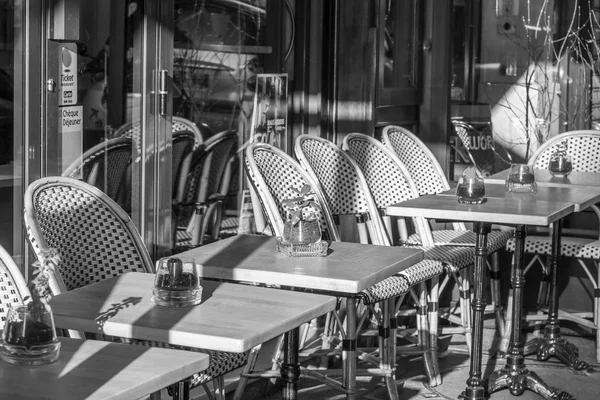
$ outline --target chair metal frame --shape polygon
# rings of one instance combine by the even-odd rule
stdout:
[[[72,178],[62,177],[49,177],[38,179],[29,185],[25,193],[25,207],[24,218],[29,242],[38,260],[43,252],[53,248],[57,250],[61,258],[59,267],[49,281],[51,290],[54,295],[94,282],[129,271],[155,273],[154,265],[139,233],[127,213],[103,192],[91,185]],[[212,358],[208,369],[198,373],[190,378],[191,387],[202,385],[209,394],[211,392],[205,384],[213,380],[219,387],[215,394],[224,400],[224,391],[222,375],[253,360],[248,360],[249,354],[256,357],[256,352],[240,354],[210,351],[192,348],[186,350],[208,352]],[[133,340],[132,342],[144,345],[168,346],[167,344]],[[71,336],[83,338],[81,334],[70,331]],[[49,212],[43,212],[42,208],[47,208]],[[90,273],[93,268],[96,272]]]

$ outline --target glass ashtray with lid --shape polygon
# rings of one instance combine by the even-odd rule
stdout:
[[[187,307],[196,305],[200,303],[202,299],[202,288],[200,284],[200,278],[199,269],[193,258],[169,257],[160,259],[157,263],[157,269],[154,284],[152,301],[158,305],[174,307]]]

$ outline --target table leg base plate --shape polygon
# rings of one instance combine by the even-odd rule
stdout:
[[[545,361],[554,356],[567,366],[576,371],[587,371],[591,369],[590,365],[584,361],[578,359],[579,352],[577,347],[561,337],[551,337],[545,336],[543,337],[535,338],[527,342],[524,347],[524,355],[537,354],[537,359],[541,361]]]
[[[557,390],[545,384],[537,374],[525,368],[519,369],[517,373],[513,368],[506,367],[491,374],[487,384],[488,393],[492,393],[502,389],[507,388],[513,396],[520,396],[526,390],[531,390],[537,393],[546,399],[571,400],[575,400],[575,397],[566,392]]]

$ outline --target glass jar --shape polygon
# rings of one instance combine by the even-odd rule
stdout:
[[[8,311],[4,328],[0,341],[0,358],[8,363],[23,365],[42,365],[55,362],[59,358],[60,344],[57,338],[52,312],[50,306],[40,310],[32,311],[25,305],[13,305]]]
[[[568,147],[567,140],[559,144],[555,152],[551,155],[548,168],[552,175],[559,178],[564,178],[568,176],[572,171],[572,162],[570,157],[567,153]]]
[[[511,164],[506,182],[506,189],[511,192],[526,192],[537,193],[537,185],[535,181],[534,171],[533,167],[527,164]]]
[[[196,264],[194,259],[189,257],[167,257],[159,260],[158,259],[154,283],[152,300],[156,304],[161,306],[176,307],[189,307],[201,303],[202,299],[202,289],[199,268]]]
[[[319,242],[321,239],[321,232],[319,220],[316,217],[312,219],[301,219],[294,224],[292,220],[289,220],[284,223],[283,240],[288,243],[296,245],[303,244],[310,244]]]
[[[459,203],[466,204],[482,204],[485,200],[485,190],[484,179],[481,173],[475,167],[469,167],[464,170],[462,175],[459,178],[456,190],[457,199]]]

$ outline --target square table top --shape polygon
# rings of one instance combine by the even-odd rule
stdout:
[[[182,257],[192,257],[201,270],[201,275],[206,278],[237,282],[249,282],[274,287],[290,287],[340,295],[353,295],[423,260],[423,250],[398,247],[381,246],[344,242],[331,242],[326,257],[290,257],[276,250],[276,238],[271,236],[249,235],[238,235],[211,243],[179,254]]]
[[[558,200],[562,202],[570,203],[574,203],[574,211],[578,212],[600,202],[600,187],[560,186],[537,186],[537,193],[525,192],[511,192],[507,190],[504,183],[491,183],[486,180],[485,187],[485,197],[494,197],[510,199],[535,199],[543,201],[551,201]],[[456,189],[451,189],[438,194],[441,195],[447,195],[456,196]]]
[[[387,207],[387,215],[430,218],[445,220],[472,222],[479,222],[504,225],[523,225],[546,226],[574,211],[574,204],[570,203],[554,201],[537,201],[529,197],[518,198],[494,197],[488,197],[484,203],[477,205],[462,204],[458,202],[456,196],[427,195],[392,205]]]
[[[207,368],[209,364],[209,356],[204,353],[114,343],[102,341],[59,338],[61,346],[58,360],[51,364],[39,366],[28,366],[14,365],[0,360],[0,398],[5,399],[36,400],[129,400],[143,397],[186,378]]]
[[[191,307],[181,308],[165,307],[154,304],[151,300],[154,274],[131,272],[79,288],[54,297],[51,302],[56,327],[88,332],[100,332],[108,335],[156,341],[211,350],[241,353],[299,326],[336,308],[336,297],[308,293],[283,291],[260,287],[202,280],[203,291],[201,304]]]
[[[543,186],[573,186],[596,187],[600,187],[600,173],[596,172],[586,172],[574,171],[564,178],[560,178],[553,176],[549,170],[545,169],[539,169],[535,168],[534,173],[535,181],[538,187]],[[505,183],[507,178],[509,169],[506,169],[490,176],[484,178],[485,183]]]

